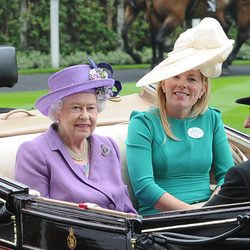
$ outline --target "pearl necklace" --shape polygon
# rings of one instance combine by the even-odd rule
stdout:
[[[87,159],[89,154],[89,144],[87,139],[85,140],[84,141],[83,149],[81,153],[76,153],[73,151],[71,149],[68,145],[65,144],[66,147],[69,153],[73,160],[78,161],[78,162],[83,161]]]

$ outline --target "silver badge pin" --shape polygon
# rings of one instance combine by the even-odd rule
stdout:
[[[203,130],[197,127],[191,127],[193,128],[189,128],[187,132],[190,137],[193,138],[198,139],[202,137],[203,137],[204,133]]]
[[[110,149],[107,145],[103,144],[101,146],[101,154],[104,156],[108,156],[110,153]]]

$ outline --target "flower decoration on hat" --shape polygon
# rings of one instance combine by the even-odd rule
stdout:
[[[104,69],[100,68],[94,69],[96,68],[92,69],[89,72],[89,80],[103,79],[107,79],[108,78],[108,74],[107,73]]]
[[[91,70],[89,72],[89,80],[104,79],[112,78],[113,76],[113,70],[110,64],[106,63],[102,63],[96,64],[92,59],[88,57],[88,59],[90,63]],[[122,89],[121,81],[115,80],[114,87],[115,87],[117,91],[111,91],[113,90],[109,87],[100,87],[96,89],[96,95],[98,100],[102,102],[106,101],[107,100],[111,97],[113,97],[117,96]],[[110,73],[106,72],[109,71]]]
[[[95,92],[96,96],[99,101],[105,101],[109,99],[109,98],[113,96],[113,93],[111,89],[107,87],[101,87],[97,88]]]

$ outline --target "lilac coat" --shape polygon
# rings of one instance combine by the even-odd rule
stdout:
[[[120,155],[117,144],[111,138],[93,134],[90,138],[91,151],[90,152],[90,168],[89,179],[84,176],[80,165],[76,164],[70,156],[62,141],[55,130],[52,124],[46,132],[30,141],[25,142],[21,144],[17,152],[15,175],[15,179],[40,192],[41,196],[61,200],[78,203],[88,202],[95,203],[104,208],[127,212],[136,212],[128,196],[127,188],[122,181]],[[108,155],[103,152],[102,146],[105,145],[111,150]]]

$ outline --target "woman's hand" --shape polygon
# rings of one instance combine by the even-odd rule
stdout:
[[[211,196],[212,197],[217,194],[218,194],[219,190],[220,192],[221,186],[217,186],[219,187],[216,187]]]
[[[216,187],[213,191],[212,195],[210,196],[209,201],[214,195],[218,194],[219,190],[220,192],[221,186],[217,186],[219,187]]]
[[[154,208],[160,211],[165,211],[180,210],[191,209],[195,208],[194,206],[186,203],[176,198],[170,194],[168,193],[164,193],[159,199],[155,205]]]

